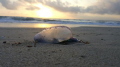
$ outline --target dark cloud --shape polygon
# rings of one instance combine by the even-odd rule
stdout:
[[[28,10],[40,10],[40,8],[35,6],[29,6],[25,9]]]
[[[92,13],[105,14],[120,14],[120,8],[119,10],[120,6],[120,0],[99,0],[96,5],[90,6],[85,9],[84,12]]]
[[[17,2],[13,1],[15,2],[11,2],[10,0],[0,0],[0,2],[2,5],[3,6],[8,9],[13,10],[17,9],[19,7],[20,3],[16,1]]]

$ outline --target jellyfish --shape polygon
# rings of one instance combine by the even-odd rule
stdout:
[[[70,28],[66,26],[55,26],[53,27],[47,28],[42,31],[38,33],[34,36],[34,41],[40,43],[56,43],[69,42],[78,42],[78,39],[74,38],[73,36]]]

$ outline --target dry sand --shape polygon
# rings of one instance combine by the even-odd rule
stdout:
[[[80,27],[76,28],[72,28],[73,35],[77,38],[81,40],[90,42],[90,44],[78,43],[70,44],[70,45],[52,44],[41,44],[43,43],[37,44],[37,46],[36,47],[32,47],[33,45],[33,39],[34,35],[42,30],[43,29],[29,28],[0,28],[0,67],[120,67],[120,28],[114,27]]]

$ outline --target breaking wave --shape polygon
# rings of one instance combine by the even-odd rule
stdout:
[[[116,26],[120,26],[120,21],[114,21],[106,20],[108,21],[102,20],[90,20],[76,19],[43,19],[39,18],[27,17],[18,17],[4,16],[0,16],[0,23],[42,23],[55,24],[78,24],[91,25],[109,25]]]

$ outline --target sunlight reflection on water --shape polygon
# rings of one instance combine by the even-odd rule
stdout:
[[[5,28],[46,28],[54,26],[67,26],[71,28],[78,27],[86,26],[89,27],[118,27],[116,26],[109,26],[103,25],[105,26],[99,25],[88,25],[74,24],[52,24],[38,23],[0,23],[0,27]]]
[[[10,28],[46,28],[54,26],[63,26],[74,27],[78,27],[82,25],[72,24],[51,24],[37,23],[0,23],[0,27],[4,27],[5,29],[5,27]]]

